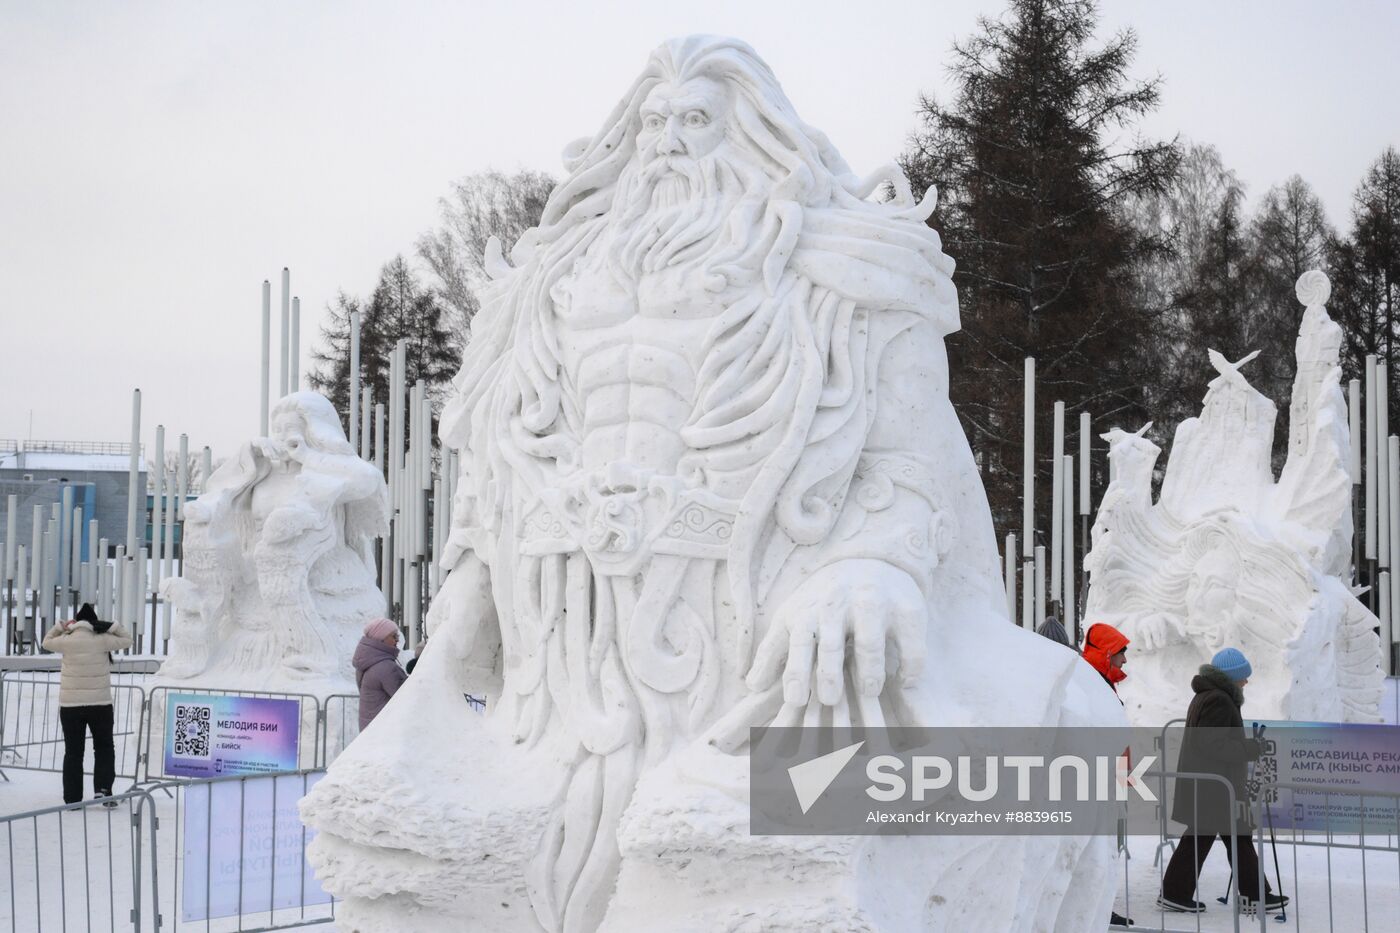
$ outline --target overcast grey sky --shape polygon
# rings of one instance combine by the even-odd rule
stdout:
[[[947,48],[983,15],[1000,13],[1000,0],[860,0],[856,2],[430,2],[77,3],[4,0],[0,16],[0,438],[36,438],[122,440],[128,436],[130,389],[143,389],[148,444],[158,422],[222,453],[256,431],[260,284],[288,265],[303,306],[303,350],[315,341],[325,306],[338,289],[364,294],[383,264],[430,226],[451,179],[489,167],[558,170],[563,144],[594,131],[660,39],[693,31],[738,35],[768,59],[805,120],[824,129],[858,172],[895,156],[914,124],[913,109],[920,90],[946,96]],[[1162,108],[1144,124],[1148,133],[1215,143],[1255,196],[1296,171],[1318,188],[1335,223],[1346,224],[1351,190],[1384,145],[1400,143],[1400,107],[1393,53],[1400,36],[1400,5],[1386,2],[1230,2],[1118,0],[1103,4],[1106,30],[1132,26],[1140,38],[1135,72],[1165,77]]]

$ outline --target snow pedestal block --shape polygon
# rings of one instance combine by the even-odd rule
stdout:
[[[443,442],[461,455],[444,567],[449,571],[429,610],[429,641],[414,675],[301,804],[303,819],[318,832],[310,857],[325,886],[345,901],[337,925],[353,931],[886,931],[996,929],[1085,930],[1108,916],[1111,838],[782,838],[751,835],[748,823],[748,730],[769,725],[1120,725],[1126,720],[1110,689],[1072,652],[1010,624],[988,502],[949,396],[944,338],[960,326],[952,262],[927,222],[935,197],[916,198],[893,165],[862,178],[796,112],[766,64],[739,40],[696,35],[662,44],[596,136],[571,145],[542,222],[509,251],[488,247],[489,286],[440,428]],[[485,716],[470,713],[462,693],[488,697]],[[888,184],[892,200],[867,199]]]
[[[1201,415],[1178,426],[1157,502],[1152,495],[1153,471],[1160,449],[1143,435],[1115,429],[1106,434],[1115,474],[1095,517],[1092,549],[1085,562],[1090,579],[1085,618],[1117,625],[1132,642],[1127,680],[1118,687],[1134,725],[1157,726],[1184,715],[1191,698],[1191,677],[1224,645],[1241,649],[1254,668],[1246,691],[1248,717],[1302,721],[1378,722],[1383,676],[1376,618],[1349,588],[1353,528],[1348,411],[1340,386],[1339,349],[1343,333],[1326,313],[1327,279],[1315,270],[1300,277],[1297,293],[1305,308],[1296,345],[1297,373],[1291,399],[1287,462],[1276,482],[1270,465],[1277,407],[1249,384],[1241,369],[1255,354],[1233,364],[1213,350],[1209,352],[1218,376],[1209,385]]]

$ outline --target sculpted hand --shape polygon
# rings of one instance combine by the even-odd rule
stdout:
[[[1172,616],[1159,613],[1142,619],[1137,626],[1137,634],[1141,649],[1150,651],[1178,641],[1182,641],[1186,638],[1184,630],[1179,620]]]
[[[818,570],[784,601],[759,647],[747,683],[755,692],[772,686],[781,671],[785,707],[800,707],[809,703],[815,679],[816,697],[822,705],[835,706],[843,701],[845,676],[848,671],[857,691],[857,700],[875,698],[882,693],[888,676],[896,676],[903,686],[911,686],[921,673],[926,655],[925,636],[927,610],[923,595],[909,574],[881,560],[850,558]]]
[[[279,461],[287,459],[288,454],[286,448],[276,440],[269,438],[257,438],[252,441],[252,445],[255,455],[259,454],[268,460]]]

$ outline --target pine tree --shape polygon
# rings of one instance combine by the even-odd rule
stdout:
[[[1261,350],[1261,356],[1250,376],[1252,383],[1279,405],[1281,412],[1288,409],[1296,367],[1294,346],[1303,310],[1296,297],[1296,283],[1303,272],[1326,267],[1328,243],[1334,236],[1319,197],[1302,178],[1296,174],[1266,193],[1250,225],[1253,282],[1251,287],[1252,313],[1247,317],[1246,340],[1248,347]],[[1276,431],[1275,453],[1279,468],[1286,449],[1286,431]]]
[[[946,249],[957,261],[963,330],[948,341],[954,404],[986,471],[985,482],[998,524],[1011,527],[1019,521],[1023,358],[1037,357],[1038,399],[1066,401],[1068,409],[1091,411],[1101,426],[1144,419],[1144,384],[1152,377],[1144,351],[1155,324],[1134,301],[1135,264],[1162,246],[1128,220],[1124,207],[1130,197],[1162,191],[1170,180],[1179,155],[1175,142],[1113,143],[1131,132],[1137,119],[1158,106],[1159,82],[1133,83],[1127,76],[1136,40],[1127,31],[1092,49],[1098,13],[1090,0],[1013,0],[1003,19],[981,21],[976,35],[954,45],[951,71],[957,91],[951,108],[924,97],[920,110],[922,126],[901,163],[917,188],[938,184],[942,203],[931,223],[941,231]],[[1050,469],[1050,419],[1040,417],[1039,471],[1047,481]]]
[[[460,365],[459,342],[449,328],[447,311],[432,291],[423,287],[401,254],[382,268],[378,283],[368,302],[342,293],[328,310],[329,322],[321,328],[323,345],[312,354],[318,365],[310,377],[313,387],[325,394],[342,414],[349,411],[348,394],[350,359],[350,313],[360,312],[360,384],[372,387],[374,401],[387,403],[390,396],[390,363],[397,341],[406,340],[406,378],[409,386],[422,379],[432,397],[440,397]]]
[[[1352,230],[1346,238],[1333,240],[1328,249],[1330,272],[1333,283],[1333,298],[1330,309],[1346,333],[1344,367],[1348,378],[1364,378],[1366,354],[1376,354],[1392,374],[1400,357],[1395,351],[1396,319],[1400,312],[1400,153],[1390,146],[1374,162],[1353,195]],[[1389,376],[1392,410],[1400,393],[1400,378]]]

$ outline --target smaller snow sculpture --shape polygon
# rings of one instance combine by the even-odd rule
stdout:
[[[1091,576],[1085,617],[1117,626],[1133,641],[1130,678],[1118,687],[1134,725],[1158,725],[1183,714],[1189,702],[1191,676],[1220,646],[1236,645],[1251,659],[1254,671],[1248,691],[1250,716],[1313,721],[1377,722],[1383,679],[1375,618],[1348,587],[1352,532],[1348,421],[1338,362],[1341,331],[1324,310],[1330,288],[1325,274],[1313,270],[1300,277],[1296,293],[1306,308],[1296,344],[1297,372],[1292,394],[1288,460],[1276,483],[1270,465],[1276,406],[1251,386],[1240,370],[1256,353],[1232,364],[1212,349],[1210,359],[1219,375],[1210,383],[1201,415],[1178,426],[1158,501],[1152,502],[1152,474],[1160,449],[1142,435],[1115,429],[1106,434],[1115,475],[1097,512],[1086,568]]]
[[[272,410],[271,437],[251,440],[211,475],[203,495],[185,507],[183,576],[166,581],[164,592],[178,608],[179,620],[172,634],[171,654],[160,670],[160,681],[248,689],[270,689],[291,683],[298,692],[344,692],[352,676],[350,658],[364,622],[384,612],[384,599],[375,582],[368,544],[387,528],[387,490],[381,474],[352,451],[331,402],[315,392],[298,392],[281,399]]]

